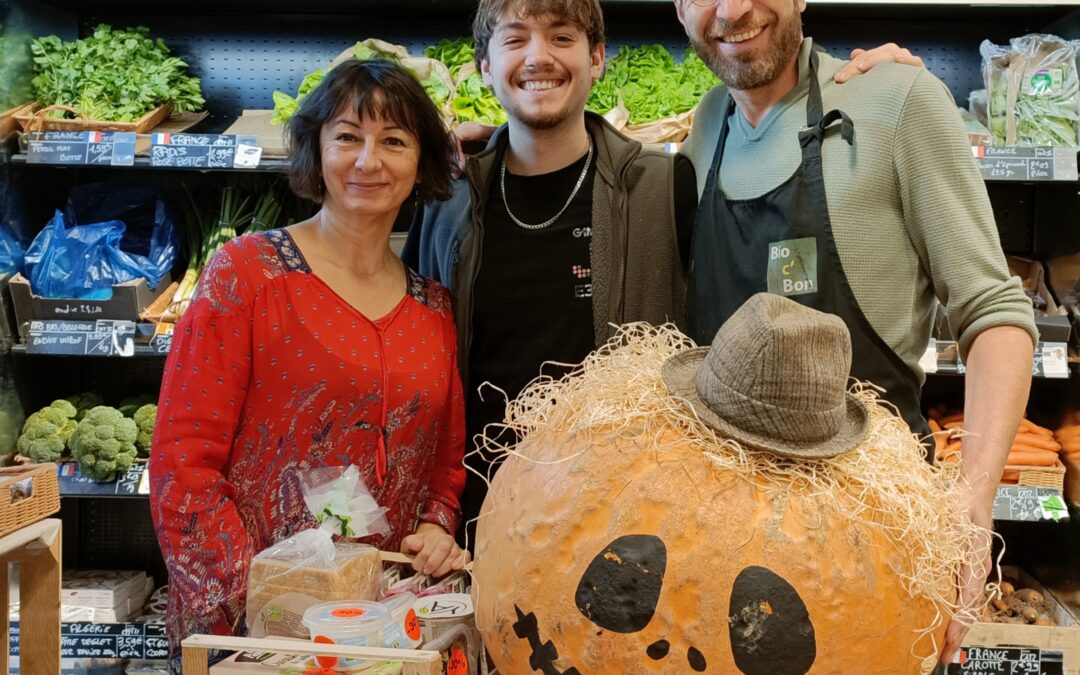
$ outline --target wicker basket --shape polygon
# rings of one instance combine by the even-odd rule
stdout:
[[[1019,472],[1017,486],[1052,488],[1059,491],[1063,491],[1066,470],[1061,461],[1057,460],[1054,466],[1046,467],[1037,467],[1022,465],[1009,465],[1005,466],[1006,471],[1013,470]]]
[[[141,133],[147,133],[168,118],[171,112],[171,105],[164,104],[150,111],[136,122],[116,122],[87,119],[71,106],[56,105],[25,111],[15,116],[24,132],[55,131],[123,131]],[[46,117],[48,113],[55,110],[63,110],[75,114],[77,119]]]
[[[18,128],[18,124],[16,120],[16,115],[28,113],[32,108],[32,104],[27,103],[5,111],[0,111],[0,141],[2,141]]]
[[[56,464],[46,463],[0,468],[0,537],[59,511],[60,505]]]

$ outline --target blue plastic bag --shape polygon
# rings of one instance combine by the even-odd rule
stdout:
[[[112,297],[112,285],[144,277],[153,288],[160,282],[163,276],[146,257],[125,253],[120,246],[126,227],[121,220],[67,228],[63,214],[58,211],[32,243],[26,254],[24,273],[29,279],[34,293],[42,297],[106,300]]]
[[[145,258],[144,272],[152,287],[169,273],[178,255],[178,236],[174,222],[164,200],[152,185],[127,181],[116,181],[81,185],[71,188],[65,213],[68,226],[81,226],[118,220],[127,225],[118,248],[127,253],[137,257],[141,266]]]

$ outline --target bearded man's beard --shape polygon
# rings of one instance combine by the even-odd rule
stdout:
[[[760,24],[751,16],[735,24],[717,20],[709,30],[704,41],[696,37],[690,39],[696,52],[706,64],[730,89],[743,90],[753,89],[767,84],[775,80],[794,58],[801,48],[802,37],[801,14],[796,10],[786,20],[775,23],[771,26],[773,34],[771,43],[761,49],[749,51],[739,56],[726,55],[717,41],[721,35],[732,35],[752,30]]]

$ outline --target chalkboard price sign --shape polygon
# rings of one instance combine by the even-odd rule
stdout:
[[[993,504],[993,519],[1005,521],[1066,521],[1069,517],[1067,507],[1060,491],[1050,488],[1007,485],[998,487]]]
[[[89,166],[134,166],[136,138],[135,132],[85,131],[48,131],[29,134],[27,149],[27,163],[34,164],[82,165]]]
[[[987,180],[1020,181],[1024,182],[1061,181],[1078,181],[1077,153],[1075,149],[1046,147],[973,147],[972,151],[983,178]]]
[[[962,647],[955,656],[947,671],[948,675],[1065,675],[1063,652],[1037,649],[994,647],[973,647]]]
[[[212,169],[257,168],[257,161],[252,165],[247,159],[246,148],[259,146],[257,136],[243,135],[160,133],[156,133],[152,135],[151,157],[151,165],[157,167]]]
[[[131,357],[135,352],[135,323],[131,321],[113,320],[79,321],[47,320],[31,322],[26,340],[27,352],[34,354]]]
[[[81,472],[75,462],[64,462],[59,465],[57,469],[59,493],[64,496],[109,496],[132,497],[148,494],[149,483],[145,476],[147,469],[147,463],[135,463],[124,473],[111,482],[98,482]]]
[[[61,658],[114,658],[167,659],[167,643],[164,625],[127,623],[105,624],[74,622],[61,624]],[[8,648],[11,656],[19,656],[20,624],[16,621],[11,623]]]

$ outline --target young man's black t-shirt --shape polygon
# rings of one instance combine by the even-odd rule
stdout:
[[[570,370],[547,362],[576,365],[595,349],[590,246],[593,186],[596,172],[595,151],[584,179],[573,200],[557,220],[543,228],[529,229],[515,223],[508,212],[527,225],[542,224],[561,210],[586,166],[587,154],[562,170],[535,176],[517,176],[506,170],[506,204],[503,199],[500,177],[501,155],[488,189],[479,272],[474,286],[469,367],[470,390],[466,397],[467,454],[476,447],[474,439],[487,425],[503,421],[507,400],[513,400],[531,380],[542,374],[558,377]],[[688,255],[697,194],[691,163],[679,155],[675,167],[675,195],[679,249],[685,265]],[[470,470],[462,505],[465,520],[477,517],[487,488]],[[474,454],[466,458],[467,464],[488,474],[488,461]],[[515,440],[504,436],[499,439],[509,444]],[[471,544],[475,529],[469,528]]]

